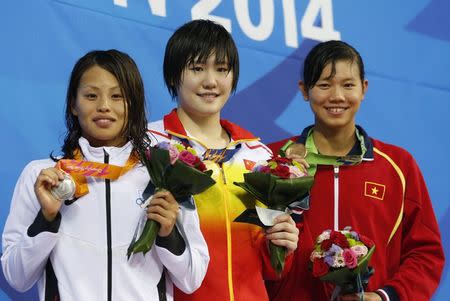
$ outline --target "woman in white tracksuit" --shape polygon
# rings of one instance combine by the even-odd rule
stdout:
[[[206,272],[209,259],[206,243],[200,231],[197,210],[180,208],[170,192],[164,191],[155,193],[146,213],[137,202],[150,180],[147,170],[138,160],[137,151],[147,147],[144,89],[137,66],[129,56],[116,50],[89,52],[78,61],[72,71],[67,94],[66,113],[67,134],[62,148],[63,158],[110,164],[123,167],[123,171],[117,179],[86,177],[88,193],[74,200],[63,202],[55,198],[50,191],[64,179],[64,173],[55,166],[55,158],[33,161],[26,166],[17,182],[3,236],[3,254],[1,258],[4,275],[11,286],[20,291],[26,291],[37,282],[40,300],[173,300],[173,284],[188,294],[199,287]],[[145,215],[161,224],[155,244],[147,254],[137,253],[128,260],[126,254],[138,220]]]

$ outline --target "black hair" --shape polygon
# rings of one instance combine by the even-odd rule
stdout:
[[[337,61],[346,60],[352,62],[356,62],[359,69],[359,71],[361,82],[363,82],[365,77],[364,64],[359,52],[352,46],[342,41],[333,40],[331,41],[323,42],[318,44],[311,49],[304,61],[303,74],[303,81],[306,91],[310,90],[318,81],[325,67],[330,63],[332,67],[330,78],[334,77],[336,70],[335,65]]]
[[[78,148],[78,140],[82,135],[82,131],[78,119],[72,112],[72,108],[75,106],[80,80],[84,73],[94,66],[98,66],[114,75],[118,82],[122,93],[126,102],[127,110],[127,120],[124,126],[122,135],[132,142],[134,151],[144,150],[148,146],[147,127],[147,122],[145,104],[145,96],[143,82],[137,66],[133,59],[127,54],[114,49],[104,51],[98,50],[89,52],[79,59],[74,66],[70,77],[67,91],[65,113],[66,132],[62,148],[63,158],[74,158],[74,149]]]
[[[178,89],[182,83],[182,75],[186,67],[191,64],[198,62],[204,63],[211,54],[215,54],[216,63],[220,64],[227,62],[229,72],[233,72],[232,92],[235,91],[239,76],[239,58],[236,46],[229,32],[221,25],[209,20],[193,20],[179,27],[170,38],[166,46],[164,59],[163,70],[165,83],[172,98],[176,98]]]

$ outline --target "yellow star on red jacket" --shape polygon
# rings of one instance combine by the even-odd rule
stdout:
[[[386,187],[385,185],[373,182],[366,181],[365,184],[364,195],[369,197],[381,200],[383,200],[385,195]]]

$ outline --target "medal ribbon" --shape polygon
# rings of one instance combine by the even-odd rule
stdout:
[[[338,166],[355,165],[360,164],[367,150],[364,141],[364,136],[360,134],[357,128],[355,133],[361,150],[361,154],[357,155],[335,156],[324,155],[319,153],[316,146],[315,146],[312,134],[313,130],[312,128],[309,132],[304,146],[304,159],[309,163],[310,167],[308,170],[308,175],[314,176],[317,170],[317,165],[327,165]],[[291,145],[295,143],[290,139],[280,150],[280,154],[285,157],[285,152]]]
[[[75,183],[76,190],[75,191],[75,198],[78,198],[87,194],[89,191],[86,177],[92,177],[115,180],[130,170],[139,162],[139,158],[132,152],[124,166],[119,166],[110,164],[87,161],[83,160],[80,150],[76,149],[74,153],[74,159],[62,159],[57,162],[56,167],[57,168],[71,175]]]

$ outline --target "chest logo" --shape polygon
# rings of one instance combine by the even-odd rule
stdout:
[[[252,170],[256,163],[256,162],[249,160],[245,159],[243,160],[244,162],[245,168],[250,171]]]
[[[383,200],[385,195],[386,187],[385,185],[376,183],[374,182],[370,182],[366,181],[365,184],[364,195],[368,197],[374,198],[379,200]]]

